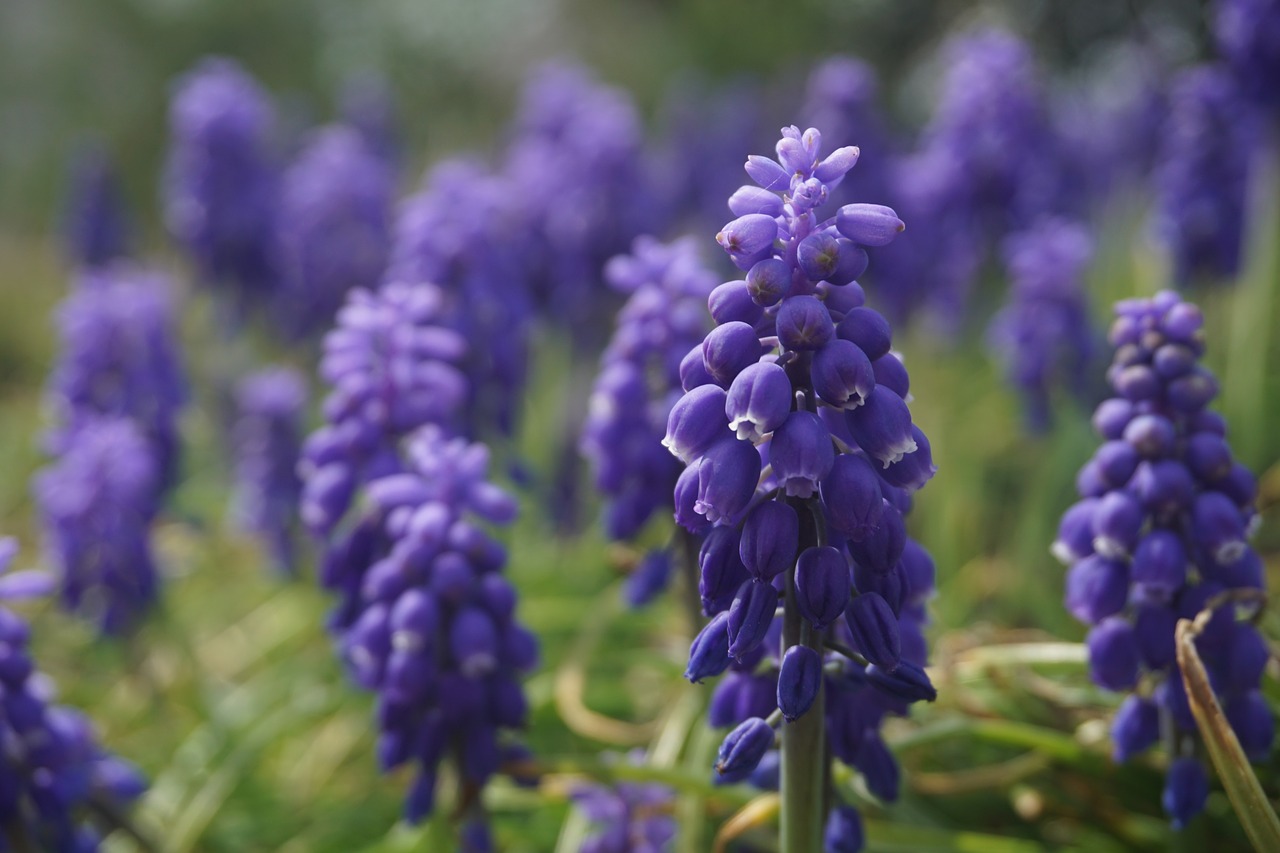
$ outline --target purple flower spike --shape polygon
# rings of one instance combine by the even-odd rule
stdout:
[[[798,606],[803,617],[812,623],[817,630],[823,630],[843,614],[850,599],[850,571],[846,558],[832,546],[818,546],[807,549],[798,557],[795,580]]]
[[[790,382],[783,367],[771,362],[757,362],[744,369],[732,382],[724,406],[729,428],[735,431],[739,439],[758,443],[779,427],[791,412],[792,394]]]
[[[785,720],[793,722],[809,710],[817,696],[822,680],[822,659],[818,652],[808,646],[799,645],[789,648],[781,660],[778,677],[777,702]]]
[[[799,411],[792,413],[776,431],[770,444],[770,460],[774,475],[788,496],[807,498],[817,492],[820,481],[830,472],[835,456],[829,433],[815,413]]]

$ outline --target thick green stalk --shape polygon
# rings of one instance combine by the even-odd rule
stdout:
[[[825,786],[826,772],[824,691],[820,688],[819,694],[810,710],[794,722],[781,724],[781,853],[816,853],[821,850],[826,808]],[[783,631],[783,650],[802,643],[821,650],[822,639],[800,615],[795,600],[794,565],[788,572]],[[801,520],[800,551],[818,543],[818,538],[811,515],[803,504],[795,502]]]

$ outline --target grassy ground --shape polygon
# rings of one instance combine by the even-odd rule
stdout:
[[[854,777],[837,780],[868,806],[870,850],[1022,851],[1044,849],[1131,850],[1239,848],[1245,843],[1226,796],[1214,793],[1205,819],[1176,839],[1159,813],[1161,762],[1157,755],[1118,769],[1109,761],[1104,720],[1118,699],[1087,684],[1078,627],[1061,609],[1062,569],[1048,554],[1059,514],[1072,500],[1074,473],[1095,445],[1085,413],[1065,400],[1057,428],[1031,438],[1020,428],[1020,412],[974,334],[952,348],[918,327],[898,337],[912,373],[915,417],[931,437],[940,474],[920,496],[911,528],[934,554],[940,571],[932,634],[940,701],[888,729],[906,771],[903,800],[889,809],[874,805]],[[348,686],[321,625],[329,602],[308,577],[291,583],[271,576],[257,547],[230,529],[225,512],[229,487],[212,393],[205,391],[186,418],[186,475],[157,536],[167,581],[162,607],[131,642],[110,644],[47,604],[29,608],[40,664],[60,685],[62,701],[90,710],[107,745],[140,764],[153,781],[135,816],[139,828],[168,851],[451,850],[445,818],[415,830],[396,823],[406,779],[377,775],[372,752],[371,699]],[[568,808],[565,794],[581,775],[664,779],[680,790],[681,853],[712,849],[717,828],[742,808],[768,822],[770,799],[709,785],[710,759],[719,738],[698,719],[709,688],[689,686],[681,677],[691,626],[676,594],[639,614],[618,605],[619,558],[593,530],[573,538],[558,537],[534,500],[509,538],[522,618],[543,638],[543,666],[527,685],[533,703],[529,740],[549,771],[537,792],[497,782],[488,796],[501,849],[521,853],[576,850],[584,827]],[[1201,295],[1209,321],[1209,365],[1219,374],[1237,453],[1262,476],[1267,522],[1260,542],[1274,575],[1280,544],[1280,433],[1280,374],[1278,218],[1271,209],[1252,240],[1248,273],[1238,285]],[[0,520],[24,544],[21,565],[38,561],[39,544],[27,483],[39,464],[40,388],[54,357],[50,311],[67,286],[50,245],[0,242],[0,396]],[[1152,292],[1162,275],[1131,216],[1119,215],[1103,235],[1089,284],[1100,323],[1117,297]],[[553,344],[543,344],[519,453],[538,470],[555,448],[569,357]],[[206,304],[197,297],[184,306],[183,338],[193,373],[205,382],[236,365],[212,331]],[[599,753],[649,746],[652,766],[633,770],[608,764]],[[1271,796],[1280,789],[1280,764],[1273,757],[1258,772]],[[745,837],[768,850],[767,832],[747,828]],[[127,835],[116,833],[111,849],[135,850]]]

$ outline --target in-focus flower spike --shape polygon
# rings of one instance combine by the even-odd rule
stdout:
[[[389,163],[376,153],[355,128],[335,125],[316,130],[282,177],[274,249],[280,279],[275,304],[277,320],[288,334],[301,337],[314,335],[327,328],[351,288],[376,286],[386,265],[390,239],[393,174]]]
[[[158,579],[150,544],[150,525],[157,509],[158,466],[152,449],[133,422],[124,418],[83,420],[60,458],[37,475],[33,487],[43,520],[49,555],[56,568],[62,605],[95,623],[104,634],[121,635],[133,629],[156,599]]]
[[[1256,511],[1252,484],[1237,495],[1223,472],[1238,470],[1225,439],[1222,420],[1207,409],[1217,385],[1199,360],[1204,350],[1201,312],[1171,290],[1149,298],[1118,302],[1109,338],[1117,350],[1107,377],[1118,396],[1099,405],[1092,421],[1105,441],[1081,473],[1082,500],[1065,512],[1052,551],[1068,565],[1065,600],[1068,611],[1091,627],[1087,641],[1091,676],[1102,688],[1130,692],[1111,725],[1115,759],[1121,762],[1153,745],[1163,737],[1182,756],[1193,754],[1199,737],[1175,660],[1173,632],[1178,618],[1194,618],[1211,600],[1222,602],[1197,641],[1213,688],[1250,755],[1266,754],[1275,732],[1270,711],[1253,701],[1267,656],[1262,639],[1251,621],[1236,621],[1236,604],[1219,596],[1236,589],[1262,588],[1264,580],[1248,538]],[[1204,767],[1192,757],[1175,757],[1168,772],[1163,804],[1174,826],[1181,829],[1203,807],[1208,788]],[[1210,390],[1189,399],[1184,388],[1190,376]]]
[[[62,349],[47,390],[56,423],[48,438],[49,450],[56,454],[67,452],[83,422],[104,417],[131,419],[150,445],[155,469],[157,496],[176,481],[180,447],[178,418],[188,393],[174,330],[175,325],[169,298],[169,281],[158,274],[117,264],[113,268],[82,271],[76,288],[58,308],[57,321]]]
[[[147,781],[133,765],[102,748],[90,720],[77,710],[51,702],[54,688],[48,677],[36,670],[29,648],[30,629],[24,619],[6,606],[8,601],[44,595],[53,588],[53,579],[34,571],[9,572],[9,566],[18,549],[14,539],[0,537],[0,641],[4,648],[4,666],[0,670],[5,712],[0,718],[0,737],[10,746],[0,759],[0,776],[4,781],[3,803],[6,843],[17,841],[20,849],[63,851],[96,851],[102,841],[97,818],[102,811],[126,808],[147,789]]]
[[[1170,107],[1162,135],[1155,175],[1158,198],[1156,229],[1172,256],[1174,280],[1182,285],[1196,279],[1231,279],[1237,275],[1241,262],[1249,162],[1257,134],[1254,118],[1227,70],[1213,66],[1201,66],[1183,71],[1173,82]]]
[[[345,547],[332,549],[322,573],[322,583],[340,597],[330,625],[353,680],[378,694],[379,758],[385,770],[415,762],[419,773],[406,804],[406,818],[416,822],[431,813],[439,761],[453,759],[462,786],[477,792],[500,767],[500,756],[510,730],[523,727],[528,707],[518,679],[536,664],[536,640],[515,618],[515,591],[500,575],[507,559],[505,550],[487,531],[489,526],[510,524],[515,514],[515,500],[487,480],[489,456],[486,446],[447,436],[436,424],[415,431],[405,442],[401,470],[372,479]]]
[[[1004,261],[1012,283],[1008,303],[992,322],[988,335],[992,346],[1004,363],[1006,375],[1023,397],[1027,421],[1032,430],[1044,430],[1050,426],[1052,395],[1060,388],[1080,398],[1089,390],[1096,345],[1083,286],[1083,274],[1092,252],[1091,241],[1082,226],[1057,218],[1041,220],[1027,230],[1009,237],[1004,244]]]
[[[700,592],[705,613],[714,617],[693,643],[687,675],[693,682],[731,670],[714,693],[710,716],[713,725],[735,727],[722,745],[717,782],[746,781],[774,743],[770,720],[784,719],[781,759],[817,766],[826,757],[786,752],[791,726],[826,726],[833,755],[864,774],[872,790],[887,798],[897,791],[897,769],[877,732],[884,716],[937,695],[925,672],[924,605],[933,587],[933,562],[905,534],[902,513],[910,508],[910,493],[924,485],[934,472],[928,441],[910,417],[907,370],[891,348],[892,332],[886,318],[868,307],[856,278],[868,264],[864,247],[891,241],[904,227],[890,208],[854,203],[824,214],[821,207],[860,157],[853,145],[826,151],[819,131],[787,126],[776,146],[777,159],[752,155],[744,168],[756,187],[744,186],[729,201],[737,218],[723,228],[717,240],[746,277],[720,286],[709,301],[716,327],[679,361],[684,396],[673,406],[665,443],[689,466],[674,488],[677,520],[697,531],[696,514],[712,524],[700,551]],[[861,829],[855,812],[832,818],[834,850],[860,843]]]
[[[63,231],[67,255],[76,266],[88,268],[100,267],[127,256],[129,245],[130,228],[113,169],[105,151],[97,146],[84,150],[73,164],[63,220]]]
[[[273,106],[257,82],[235,60],[208,57],[176,82],[169,113],[170,146],[164,184],[165,219],[169,230],[191,258],[203,283],[230,288],[232,306],[240,312],[251,304],[266,304],[276,281],[270,253],[277,201],[278,169],[270,149],[274,123]]]
[[[270,555],[274,569],[289,575],[297,573],[298,506],[302,486],[297,471],[301,449],[303,420],[307,398],[305,381],[298,372],[289,368],[276,367],[263,369],[241,380],[236,390],[237,417],[232,436],[235,458],[236,485],[232,503],[234,516],[242,528],[261,537]]]

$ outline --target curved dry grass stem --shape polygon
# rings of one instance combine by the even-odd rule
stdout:
[[[713,840],[712,853],[726,853],[729,843],[751,829],[762,825],[771,820],[778,814],[780,807],[780,796],[776,793],[766,793],[751,800],[723,824]]]

